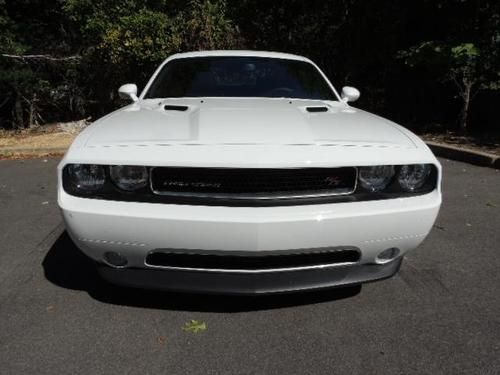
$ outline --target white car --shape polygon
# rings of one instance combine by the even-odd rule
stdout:
[[[274,293],[357,284],[390,277],[398,271],[404,255],[419,245],[431,230],[441,204],[441,167],[429,148],[413,133],[392,122],[348,105],[360,96],[353,87],[344,87],[341,96],[317,66],[306,58],[289,54],[251,51],[213,51],[176,54],[162,63],[138,97],[135,84],[123,85],[119,95],[132,99],[131,104],[110,114],[87,127],[75,140],[58,167],[58,201],[68,233],[78,247],[98,264],[101,276],[111,282],[129,286],[195,292],[245,294]]]

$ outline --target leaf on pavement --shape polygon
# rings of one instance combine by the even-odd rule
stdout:
[[[185,331],[196,333],[205,331],[207,329],[207,325],[205,322],[196,320],[191,320],[187,322],[186,322],[182,328]]]
[[[164,336],[159,336],[157,339],[158,344],[163,345],[164,345],[166,341],[166,337]]]

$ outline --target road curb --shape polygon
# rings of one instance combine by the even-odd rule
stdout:
[[[494,154],[478,151],[468,149],[450,145],[430,141],[426,143],[436,156],[464,162],[475,165],[493,168],[500,169],[500,157]]]

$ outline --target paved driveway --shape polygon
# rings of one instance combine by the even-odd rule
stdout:
[[[94,271],[64,233],[56,203],[55,172],[57,160],[0,161],[0,374],[126,374],[489,374],[500,374],[500,171],[444,160],[444,204],[436,226],[422,246],[406,258],[400,273],[391,279],[357,288],[268,298],[211,297],[125,290],[106,285],[96,279]],[[193,319],[203,321],[209,326],[205,332],[193,333],[182,330],[184,323]]]

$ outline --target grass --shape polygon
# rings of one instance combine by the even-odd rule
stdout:
[[[54,124],[32,129],[9,131],[0,129],[0,159],[20,159],[37,157],[56,156],[62,155],[59,150],[63,150],[69,147],[77,134],[63,131],[59,128],[57,124]]]
[[[75,134],[60,132],[58,133],[36,134],[0,134],[0,148],[20,148],[24,149],[49,148],[65,148],[69,146],[75,137]]]

